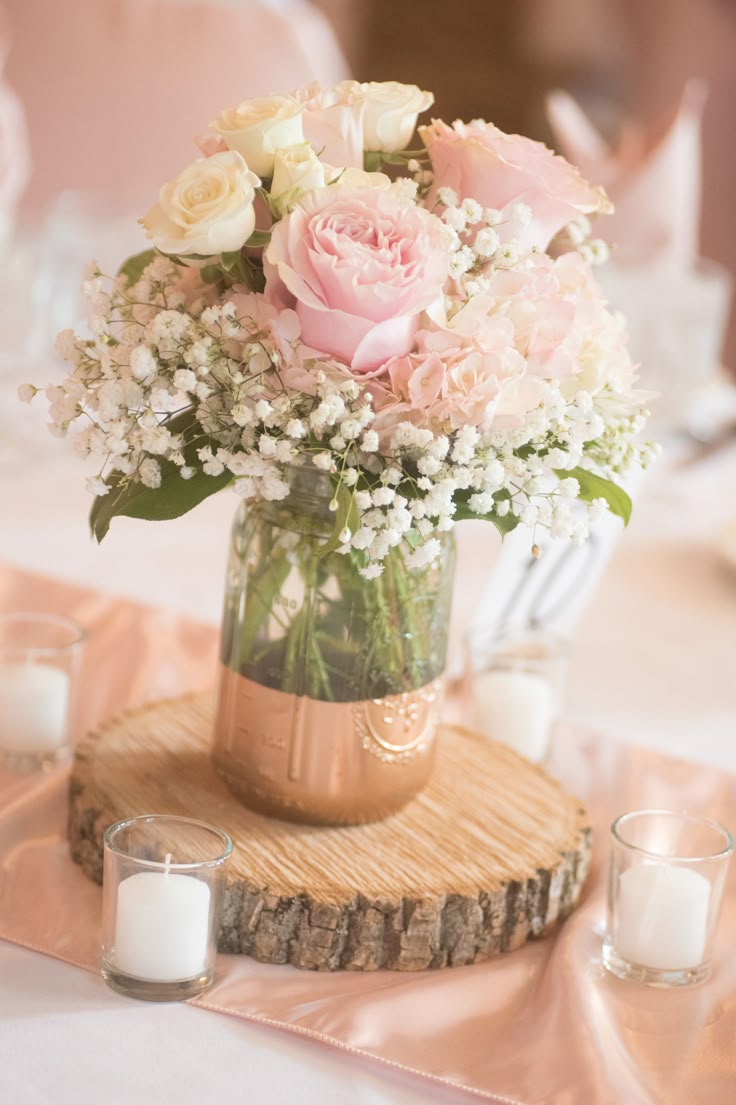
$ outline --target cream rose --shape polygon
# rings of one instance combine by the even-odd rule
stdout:
[[[316,155],[308,142],[296,146],[277,151],[275,157],[272,184],[270,193],[272,206],[278,215],[282,216],[290,211],[301,195],[324,186],[327,181],[325,167]]]
[[[364,148],[369,151],[393,152],[407,148],[416,126],[418,115],[429,108],[435,100],[432,92],[422,91],[418,86],[389,81],[364,83],[360,86],[365,105],[363,114]]]
[[[248,167],[239,152],[227,151],[194,162],[161,188],[158,201],[140,221],[156,247],[165,254],[210,256],[240,249],[251,235],[255,226],[254,191],[261,181]]]
[[[292,96],[282,95],[245,101],[235,108],[226,109],[209,126],[221,137],[228,148],[241,154],[251,169],[262,177],[270,177],[274,169],[275,154],[278,150],[300,144],[305,141],[302,126],[303,106]]]

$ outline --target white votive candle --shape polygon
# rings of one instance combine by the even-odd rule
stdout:
[[[209,919],[211,892],[207,884],[196,877],[164,871],[139,873],[124,879],[118,888],[114,943],[114,966],[124,974],[151,981],[171,981],[194,978],[206,969],[208,957]]]
[[[613,943],[618,954],[629,963],[657,969],[674,970],[693,968],[702,964],[705,954],[710,893],[710,884],[706,878],[694,871],[666,863],[650,862],[632,866],[620,875]]]
[[[550,729],[555,713],[554,693],[547,679],[530,672],[497,669],[478,673],[473,679],[473,692],[476,729],[491,738],[509,746],[535,763],[544,758],[548,746]]]
[[[14,662],[0,664],[0,746],[9,751],[20,753],[40,753],[54,751],[64,744],[67,736],[67,718],[70,684],[69,674],[59,668],[43,664]]]

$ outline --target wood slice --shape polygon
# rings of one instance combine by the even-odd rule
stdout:
[[[69,834],[72,857],[97,882],[102,879],[102,839],[104,830],[117,819],[153,812],[192,816],[227,830],[234,844],[219,945],[221,951],[246,953],[262,961],[322,970],[423,969],[474,963],[519,947],[529,938],[541,936],[575,906],[588,870],[592,835],[585,809],[545,773],[510,750],[464,730],[445,727],[440,736],[436,769],[426,790],[399,813],[383,821],[357,826],[318,829],[264,817],[241,806],[216,774],[208,758],[214,705],[208,694],[160,702],[115,719],[80,744],[73,768],[70,796]]]

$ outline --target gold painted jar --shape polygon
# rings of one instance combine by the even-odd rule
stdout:
[[[234,520],[228,569],[221,642],[221,664],[213,755],[218,772],[246,805],[265,814],[320,824],[348,824],[380,819],[399,809],[427,784],[433,765],[446,652],[454,562],[453,537],[442,534],[443,552],[438,564],[417,570],[407,567],[403,547],[392,549],[380,577],[368,581],[359,574],[358,554],[321,551],[335,523],[329,507],[333,492],[329,477],[312,467],[291,470],[291,493],[283,502],[241,505]]]

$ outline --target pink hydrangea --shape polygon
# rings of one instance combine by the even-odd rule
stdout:
[[[506,320],[490,318],[487,313],[472,315],[459,312],[452,324],[445,326],[429,326],[418,333],[415,350],[410,354],[390,360],[386,377],[373,385],[374,402],[378,412],[376,427],[379,431],[395,422],[399,415],[422,425],[450,430],[466,425],[489,427],[505,382],[524,372],[524,360],[513,347],[513,327]]]
[[[377,412],[376,428],[384,435],[402,418],[437,430],[450,431],[466,424],[481,427],[521,424],[543,399],[545,381],[557,379],[570,399],[581,389],[595,394],[611,381],[620,393],[630,392],[636,376],[626,346],[626,334],[621,320],[609,312],[588,265],[574,252],[553,260],[544,255],[534,257],[524,269],[498,270],[490,277],[488,293],[474,297],[449,320],[437,315],[418,332],[412,352],[389,361],[387,375],[371,385]]]

